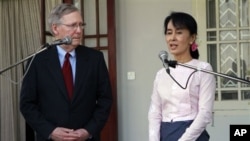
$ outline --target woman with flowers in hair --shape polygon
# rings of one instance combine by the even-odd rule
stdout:
[[[164,30],[166,42],[170,53],[178,63],[183,65],[178,65],[175,67],[170,67],[169,73],[166,72],[165,68],[160,69],[157,73],[154,81],[153,90],[151,98],[151,103],[148,115],[149,123],[149,141],[209,141],[209,135],[205,127],[212,121],[212,114],[215,91],[215,78],[213,75],[186,67],[185,65],[193,66],[198,68],[212,71],[212,68],[210,64],[206,62],[198,60],[199,54],[196,42],[197,32],[197,24],[194,18],[189,14],[182,12],[173,12],[168,16],[167,16],[164,22]]]

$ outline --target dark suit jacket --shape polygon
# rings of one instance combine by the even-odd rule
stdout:
[[[24,78],[22,83],[20,101],[20,109],[26,121],[35,131],[37,140],[46,140],[56,127],[64,127],[74,129],[84,128],[93,136],[92,141],[99,141],[99,135],[106,122],[109,115],[112,102],[111,88],[109,78],[108,72],[102,52],[83,46],[79,46],[75,49],[76,53],[76,72],[74,90],[72,101],[68,99],[67,93],[60,64],[56,47],[52,47],[36,55],[29,68],[27,74]]]

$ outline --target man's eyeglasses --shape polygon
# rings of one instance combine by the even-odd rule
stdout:
[[[67,24],[59,23],[62,25],[66,26],[71,29],[74,30],[78,28],[79,27],[81,28],[79,29],[84,29],[84,28],[86,25],[86,23],[76,24]]]

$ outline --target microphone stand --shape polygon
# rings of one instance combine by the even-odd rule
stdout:
[[[168,60],[164,60],[166,64],[167,62],[171,68],[172,67],[175,68],[177,64],[178,65],[183,66],[189,68],[199,71],[201,71],[207,73],[212,74],[226,78],[231,79],[244,83],[250,84],[250,81],[240,78],[231,76],[225,74],[219,73],[204,69],[197,67],[196,67],[189,65],[185,64],[181,64],[176,61],[169,60],[168,62]]]
[[[51,45],[50,45],[47,43],[41,47],[43,48],[37,52],[36,52],[31,55],[27,57],[12,65],[1,70],[0,71],[0,75],[4,72],[18,65],[19,64],[20,64],[34,56],[39,53],[42,52],[51,47]]]

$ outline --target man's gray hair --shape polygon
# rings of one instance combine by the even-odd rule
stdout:
[[[53,31],[52,30],[52,25],[55,24],[60,24],[61,22],[60,20],[63,16],[76,11],[79,11],[79,9],[73,5],[71,4],[64,3],[60,4],[54,7],[51,11],[48,18],[48,23],[49,29],[52,35],[54,35]]]

